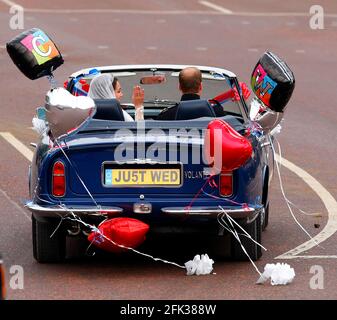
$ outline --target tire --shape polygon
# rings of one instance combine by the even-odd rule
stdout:
[[[208,246],[211,248],[210,252],[212,257],[214,256],[217,261],[221,261],[229,259],[231,256],[231,236],[230,234],[226,232],[225,234],[216,236],[211,238],[209,241],[210,245]]]
[[[36,260],[40,263],[53,263],[62,262],[65,258],[66,238],[65,234],[61,228],[58,229],[52,237],[50,237],[58,226],[59,221],[49,219],[45,221],[39,221],[32,215],[32,228],[33,250],[33,255]]]
[[[239,235],[240,240],[242,244],[246,250],[251,259],[254,261],[258,260],[262,255],[262,248],[250,239],[241,234],[244,232],[237,227],[236,230]],[[261,244],[261,236],[262,232],[261,219],[261,214],[259,214],[257,218],[251,223],[246,225],[242,225],[242,228],[256,241]],[[232,258],[238,261],[247,261],[249,260],[246,254],[245,254],[236,238],[232,234],[231,238]]]
[[[262,227],[262,231],[264,231],[268,225],[269,219],[269,202],[268,204],[265,208],[265,212],[264,216],[265,215]]]

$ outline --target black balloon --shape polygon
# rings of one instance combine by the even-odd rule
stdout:
[[[20,34],[6,44],[7,50],[12,60],[22,73],[32,80],[45,76],[51,75],[53,70],[60,66],[64,61],[60,52],[48,35],[38,28],[34,28]]]

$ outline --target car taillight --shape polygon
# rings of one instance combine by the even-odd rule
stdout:
[[[233,172],[226,171],[222,171],[220,175],[220,182],[219,187],[220,195],[224,197],[228,197],[232,195],[233,193]]]
[[[66,187],[65,174],[65,168],[63,162],[60,161],[56,161],[53,167],[52,178],[52,192],[53,196],[60,197],[64,196],[65,194]]]

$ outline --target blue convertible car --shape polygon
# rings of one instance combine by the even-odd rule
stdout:
[[[98,225],[109,217],[133,217],[148,224],[151,232],[194,232],[216,236],[220,244],[228,232],[219,221],[219,215],[225,213],[232,218],[250,235],[251,239],[238,230],[241,242],[253,260],[259,259],[262,253],[260,248],[262,230],[267,226],[269,210],[268,189],[273,173],[274,159],[271,145],[273,140],[270,132],[250,119],[247,103],[242,93],[242,87],[233,73],[219,68],[198,66],[202,73],[203,93],[200,100],[184,103],[179,103],[178,79],[179,71],[186,66],[178,65],[121,65],[80,70],[72,75],[65,84],[66,89],[76,96],[86,95],[92,79],[96,74],[111,73],[118,78],[124,90],[124,102],[115,100],[96,100],[96,114],[77,129],[66,136],[57,145],[47,131],[38,142],[29,174],[31,200],[26,205],[32,213],[33,247],[35,259],[40,262],[60,262],[66,257],[66,236],[86,236],[90,230],[74,219],[60,221],[60,217],[75,216],[89,225]],[[214,175],[204,156],[205,131],[215,116],[212,107],[221,106],[224,114],[219,118],[250,142],[253,152],[243,165],[232,171],[221,171]],[[122,108],[134,118],[134,109],[131,103],[131,88],[141,82],[145,90],[144,121],[130,122],[123,121]],[[248,260],[238,241],[232,235],[230,255],[237,260]],[[157,115],[164,109],[178,105],[175,121],[156,121]],[[254,93],[267,85],[263,83],[253,89]],[[161,81],[156,81],[160,75]]]

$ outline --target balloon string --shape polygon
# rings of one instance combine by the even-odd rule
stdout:
[[[317,213],[308,213],[308,212],[303,210],[300,208],[286,197],[285,199],[288,203],[294,207],[299,211],[305,215],[310,216],[317,216]],[[282,164],[281,166],[282,159],[282,155],[281,146],[279,142],[276,138],[274,138],[277,143],[278,147],[278,149],[280,160],[280,174],[281,172]]]
[[[96,226],[85,223],[85,222],[74,214],[74,212],[64,206],[60,206],[66,209],[72,216],[74,218],[66,217],[61,217],[61,220],[59,224],[51,236],[52,237],[60,226],[63,220],[68,220],[77,222],[83,225],[88,228],[93,232],[95,232],[94,238],[89,246],[90,247],[96,240],[97,242],[97,234],[101,237],[109,242],[114,245],[119,247],[133,252],[151,259],[155,261],[160,261],[166,264],[170,264],[183,269],[186,269],[186,267],[170,261],[155,257],[151,255],[142,252],[130,247],[125,246],[121,244],[117,243],[103,234]]]
[[[233,224],[233,223],[237,225],[241,230],[243,230],[248,238],[260,246],[265,250],[267,250],[260,244],[253,239],[252,238],[236,221],[227,214],[226,210],[225,210],[220,206],[219,205],[220,208],[223,212],[218,215],[218,221],[220,225],[224,227],[227,231],[231,233],[238,242],[246,256],[247,256],[249,260],[259,275],[262,277],[261,273],[254,262],[249,255],[242,243],[238,233],[235,228]],[[230,227],[224,219],[224,216],[226,216],[230,225]],[[221,216],[220,220],[219,221],[219,216]]]
[[[94,203],[97,208],[101,208],[100,207],[90,192],[83,180],[82,180],[75,167],[72,163],[68,156],[67,156],[65,152],[58,142],[58,139],[55,139],[55,142],[73,169],[76,175],[83,186],[91,199]]]
[[[315,242],[318,247],[322,247],[319,244],[309,233],[300,223],[296,218],[291,207],[287,198],[284,190],[283,183],[281,175],[280,167],[282,164],[282,159],[281,148],[280,150],[279,148],[280,158],[280,165],[277,160],[276,162],[275,160],[280,186],[281,192],[283,197],[290,212],[293,218],[296,223],[305,234],[308,235],[309,238]],[[276,152],[273,143],[272,139],[269,137],[271,145],[272,151],[273,151],[274,159],[276,158]],[[279,147],[280,148],[280,144]]]
[[[50,236],[53,237],[62,224],[63,220],[70,220],[78,222],[87,227],[91,230],[97,233],[112,244],[121,248],[129,250],[135,253],[152,259],[155,261],[160,261],[164,263],[173,265],[186,270],[186,267],[170,261],[159,258],[154,257],[150,255],[139,251],[133,248],[124,246],[117,243],[107,237],[94,225],[87,224],[78,217],[68,208],[60,201],[59,207],[64,209],[71,213],[74,219],[70,219],[69,217],[64,217],[57,213],[57,215],[61,218],[60,222]],[[84,182],[80,177],[76,169],[73,165],[71,161],[63,149],[60,145],[57,139],[54,139],[57,145],[66,158],[69,163],[75,171],[76,174],[80,181],[91,198],[95,204],[97,208],[101,208],[100,207],[95,200],[86,186]],[[51,204],[55,203],[40,198],[37,194],[37,185],[34,191],[34,197],[35,197],[42,201]],[[89,246],[91,246],[95,239],[92,242]]]
[[[206,192],[204,189],[207,185],[208,184],[211,188],[215,188],[218,187],[215,182],[214,179],[214,175],[210,176],[199,190],[192,199],[190,203],[186,207],[187,210],[190,210],[192,207],[194,202],[200,197],[201,193],[202,193],[207,196],[212,198],[215,199],[227,202],[233,204],[241,206],[244,208],[248,206],[248,204],[246,203],[240,203],[230,199],[222,198]],[[213,183],[210,182],[214,181],[213,182]],[[185,213],[188,214],[188,213],[189,212]]]
[[[200,195],[203,190],[203,189],[206,185],[213,177],[214,176],[210,176],[206,181],[202,187],[200,189],[194,196],[189,204],[186,208],[189,210],[190,210],[193,204],[197,199]]]
[[[52,72],[52,71],[51,69],[51,74],[46,76],[48,77],[47,78],[50,84],[51,88],[52,89],[57,88],[59,86],[58,83],[58,82],[54,76]]]

